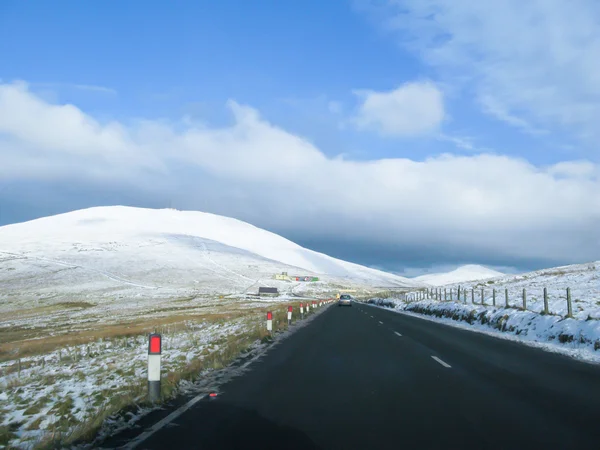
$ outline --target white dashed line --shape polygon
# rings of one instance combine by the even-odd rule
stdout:
[[[435,356],[431,356],[432,358],[433,359],[443,366],[447,368],[451,368],[451,366],[443,361],[439,358]]]
[[[394,332],[397,336],[401,337],[403,336],[399,333],[397,332]]]
[[[383,322],[379,321],[380,324],[383,324]]]

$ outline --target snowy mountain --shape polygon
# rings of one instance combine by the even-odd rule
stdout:
[[[280,236],[235,219],[206,213],[165,209],[159,210],[114,206],[91,208],[6,226],[0,228],[0,282],[3,286],[2,297],[36,298],[54,296],[114,297],[119,298],[137,296],[170,297],[187,290],[209,294],[227,294],[255,292],[260,285],[276,286],[295,294],[311,286],[353,286],[402,287],[419,285],[412,280],[330,257],[302,247]],[[273,276],[283,271],[296,275],[317,275],[322,281],[318,283],[293,283],[273,280]]]
[[[503,273],[478,265],[464,265],[452,271],[445,273],[428,274],[413,278],[413,280],[435,286],[440,286],[455,283],[488,279],[503,276]]]

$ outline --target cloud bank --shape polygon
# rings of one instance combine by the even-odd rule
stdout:
[[[48,103],[35,95],[24,82],[0,84],[0,176],[3,181],[34,182],[49,180],[61,183],[91,183],[109,186],[129,185],[152,196],[176,196],[178,204],[251,220],[254,224],[308,240],[349,245],[355,242],[376,252],[387,248],[386,259],[406,260],[406,252],[427,254],[462,255],[493,257],[497,265],[518,266],[519,261],[536,259],[569,263],[597,259],[600,252],[600,239],[597,228],[600,218],[600,167],[588,161],[568,161],[549,166],[535,166],[519,158],[483,153],[466,156],[443,155],[418,162],[403,158],[362,161],[329,158],[306,139],[288,132],[263,119],[257,110],[230,100],[227,105],[233,120],[230,126],[213,128],[183,120],[179,124],[162,121],[101,122],[73,105]]]
[[[600,3],[594,0],[550,0],[475,2],[468,0],[392,0],[384,3],[373,0],[357,1],[360,10],[370,12],[386,30],[395,32],[402,47],[410,49],[426,63],[438,70],[438,74],[447,82],[463,86],[485,112],[499,120],[532,133],[543,133],[549,130],[564,130],[588,143],[596,146],[600,135],[598,120],[600,113]]]
[[[440,90],[431,82],[413,82],[404,84],[389,92],[376,92],[371,90],[355,91],[362,101],[354,121],[358,129],[375,131],[384,136],[412,136],[426,133],[437,129],[444,118],[444,111],[443,96]]]

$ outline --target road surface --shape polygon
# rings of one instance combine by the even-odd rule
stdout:
[[[516,343],[357,303],[350,307],[331,306],[310,323],[276,346],[247,373],[223,385],[217,399],[202,399],[170,424],[160,429],[135,448],[142,449],[395,449],[600,449],[600,367]]]

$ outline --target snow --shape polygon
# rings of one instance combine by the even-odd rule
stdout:
[[[420,285],[412,280],[330,257],[302,247],[280,236],[235,219],[201,212],[166,209],[159,210],[118,206],[92,208],[0,227],[0,281],[4,289],[0,294],[4,307],[29,306],[35,300],[47,305],[46,299],[73,298],[114,299],[138,297],[170,298],[200,293],[215,294],[240,294],[257,291],[258,286],[273,286],[290,293],[314,290],[323,292],[335,286],[402,287]],[[300,284],[274,280],[273,276],[282,271],[318,277],[322,280],[307,287]]]
[[[57,409],[68,400],[73,402],[61,412],[81,421],[90,417],[112,399],[127,393],[130,386],[138,384],[145,379],[147,360],[147,337],[142,335],[126,338],[120,338],[110,341],[102,341],[71,347],[45,355],[22,358],[23,369],[20,374],[13,372],[0,377],[2,408],[0,425],[18,424],[17,437],[11,444],[16,447],[27,447],[27,442],[32,442],[42,437],[59,417]],[[187,363],[187,358],[200,359],[205,357],[204,349],[218,350],[211,343],[221,338],[242,333],[248,327],[241,319],[223,324],[191,324],[189,329],[170,333],[163,343],[162,373],[175,372]],[[4,373],[9,367],[14,367],[15,361],[0,362],[0,373]],[[29,425],[41,419],[40,429],[28,429]],[[37,403],[40,407],[37,412],[26,411]]]
[[[535,343],[553,351],[566,351],[570,356],[600,362],[600,261],[589,263],[551,268],[518,275],[507,275],[483,281],[447,285],[441,288],[442,299],[444,291],[452,294],[452,301],[440,301],[433,299],[410,301],[416,293],[408,293],[404,298],[372,299],[371,303],[401,312],[430,316],[450,324],[475,329],[529,343]],[[567,317],[567,287],[571,293],[573,318]],[[543,291],[545,287],[548,294],[549,313],[544,315]],[[522,309],[523,289],[525,289],[527,310]],[[508,292],[509,308],[505,307],[505,292]],[[496,306],[492,305],[494,289],[496,293]],[[460,302],[456,298],[459,286],[461,291]],[[464,292],[468,293],[464,301]],[[483,289],[483,305],[481,294]]]
[[[440,273],[428,274],[413,278],[414,280],[434,286],[441,286],[454,283],[488,279],[503,276],[503,273],[490,269],[480,265],[464,265],[450,272],[444,273]]]
[[[527,309],[534,312],[541,313],[544,307],[543,300],[543,289],[546,288],[548,293],[549,313],[564,316],[567,312],[567,287],[571,291],[573,316],[578,319],[600,319],[600,261],[587,263],[550,268],[517,275],[507,275],[483,281],[446,284],[440,289],[452,290],[454,297],[459,287],[462,291],[467,290],[467,302],[471,303],[471,289],[475,289],[475,299],[477,303],[481,303],[481,289],[484,289],[484,302],[489,305],[493,302],[493,289],[496,289],[497,303],[505,303],[505,290],[508,290],[509,302],[511,306],[522,306],[523,289],[526,290]]]
[[[0,362],[0,426],[10,426],[16,434],[10,441],[11,448],[32,448],[35,442],[49,435],[58,421],[64,426],[67,419],[72,419],[63,431],[67,434],[75,429],[78,422],[88,421],[112,401],[131,394],[133,387],[143,386],[136,403],[147,395],[145,387],[147,372],[147,335],[102,339],[82,345],[75,345],[46,354],[21,358],[22,370],[18,373],[15,360]],[[223,342],[231,340],[232,336],[242,337],[257,326],[264,326],[264,311],[258,310],[247,315],[220,323],[203,322],[199,323],[189,322],[185,328],[169,329],[163,336],[161,367],[163,381],[169,380],[169,374],[180,373],[191,361],[201,360],[214,353],[224,350]],[[245,362],[244,367],[223,368],[216,377],[211,377],[212,368],[203,370],[196,381],[181,380],[176,388],[178,393],[202,392],[209,384],[211,392],[218,390],[218,386],[239,373],[250,362]],[[98,436],[99,440],[116,431],[133,426],[138,419],[153,409],[149,407],[138,407],[137,412],[112,416],[103,425]],[[289,336],[298,329],[306,326],[326,308],[319,308],[301,322],[297,322],[289,329],[275,333],[274,342]],[[244,357],[251,356],[252,361],[257,360],[268,347],[257,340]],[[85,444],[82,448],[99,448]],[[282,312],[277,319],[285,321]],[[259,305],[251,304],[256,310]]]
[[[71,417],[73,422],[87,421],[107,402],[132,392],[130,387],[144,383],[147,335],[119,338],[117,333],[134,334],[153,323],[165,330],[164,370],[176,373],[193,361],[219,350],[218,342],[257,325],[235,317],[250,318],[270,304],[323,296],[341,288],[366,289],[419,285],[408,279],[343,261],[301,247],[277,235],[237,220],[205,213],[120,207],[101,207],[0,227],[0,334],[6,337],[0,362],[0,426],[10,425],[17,435],[10,444],[24,449],[53,427],[58,418]],[[319,282],[297,282],[274,280],[274,275],[283,271],[296,275],[319,276]],[[282,294],[276,298],[254,298],[259,286],[277,287]],[[212,315],[224,323],[199,322]],[[78,345],[89,338],[90,344]],[[29,354],[24,348],[34,348]]]

